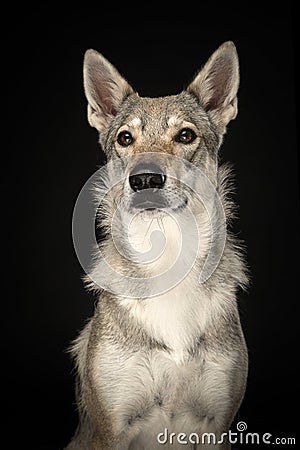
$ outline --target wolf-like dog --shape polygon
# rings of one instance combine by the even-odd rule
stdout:
[[[99,299],[94,314],[71,347],[77,370],[77,398],[79,425],[67,450],[152,450],[158,448],[231,448],[227,433],[240,406],[246,387],[248,364],[247,349],[240,321],[237,302],[237,290],[247,287],[248,277],[242,244],[236,239],[229,225],[236,214],[232,196],[231,167],[219,163],[218,154],[228,123],[237,116],[237,95],[239,84],[239,66],[236,48],[232,42],[224,42],[210,57],[186,88],[178,94],[158,98],[140,97],[112,64],[95,50],[87,50],[84,60],[84,87],[88,105],[88,122],[99,131],[101,146],[112,168],[121,167],[121,181],[109,184],[111,171],[107,171],[101,187],[95,189],[95,197],[105,190],[96,220],[103,233],[99,244],[102,257],[94,260],[93,267],[86,277],[88,287],[94,288]],[[151,253],[151,245],[163,250],[145,260],[137,256]],[[107,272],[103,260],[107,261],[111,270]]]

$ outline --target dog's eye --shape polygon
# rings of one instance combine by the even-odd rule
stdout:
[[[196,135],[194,131],[192,129],[188,128],[183,128],[183,129],[179,131],[175,138],[175,141],[178,142],[186,144],[188,144],[192,142],[196,139]]]
[[[128,146],[132,144],[134,140],[130,132],[126,131],[122,131],[118,134],[117,138],[117,142],[122,146]]]

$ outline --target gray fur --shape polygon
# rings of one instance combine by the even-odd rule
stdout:
[[[155,319],[149,329],[151,314],[163,315],[154,299],[124,299],[105,291],[100,292],[87,275],[87,287],[95,290],[99,298],[94,314],[72,346],[72,354],[75,360],[78,376],[78,405],[80,420],[76,433],[67,450],[148,450],[161,447],[156,440],[156,434],[167,426],[170,432],[213,432],[219,436],[228,430],[243,398],[246,384],[248,358],[236,301],[237,290],[247,286],[247,273],[240,244],[228,229],[224,252],[216,270],[202,286],[197,282],[204,256],[195,262],[195,266],[184,282],[184,288],[174,288],[174,312],[170,310],[170,321],[174,321],[183,338],[177,341],[177,329],[171,331],[170,339],[164,328],[155,330]],[[221,199],[228,227],[236,214],[230,195],[232,188],[230,167],[218,165],[218,152],[228,123],[237,113],[237,93],[239,81],[238,59],[234,45],[228,41],[216,51],[186,90],[177,95],[158,98],[141,98],[104,57],[91,50],[86,53],[84,68],[86,94],[89,104],[89,122],[100,131],[100,143],[110,161],[128,154],[169,153],[187,159],[204,172],[215,187]],[[138,263],[130,262],[116,251],[110,233],[110,226],[116,206],[116,199],[122,197],[124,214],[127,206],[125,192],[112,190],[103,205],[100,217],[106,235],[101,245],[114,268],[127,273],[146,273]],[[175,143],[172,138],[180,121],[187,121],[193,125],[200,138],[189,146]],[[138,124],[131,126],[137,140],[125,150],[116,143],[117,131],[127,123]],[[168,185],[170,202],[179,188],[175,182]],[[168,294],[157,299],[161,304],[171,302]],[[187,193],[192,208],[196,208],[191,194]],[[228,442],[213,448],[230,448]],[[173,444],[164,448],[182,448]]]

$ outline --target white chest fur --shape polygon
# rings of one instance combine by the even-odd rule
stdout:
[[[179,363],[183,357],[185,350],[191,347],[196,337],[202,335],[209,324],[214,317],[214,300],[204,297],[199,299],[199,290],[193,281],[189,276],[178,285],[167,293],[151,298],[141,300],[129,299],[124,299],[120,300],[121,304],[128,309],[133,320],[138,322],[147,332],[153,339],[165,345],[171,350],[173,359]]]

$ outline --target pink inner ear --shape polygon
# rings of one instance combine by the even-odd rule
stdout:
[[[232,83],[233,70],[232,63],[231,59],[223,56],[217,58],[214,62],[207,75],[207,81],[209,81],[209,85],[211,96],[207,103],[206,108],[207,110],[211,110],[216,109],[222,106],[230,94]]]
[[[101,68],[97,66],[90,69],[90,79],[92,87],[93,94],[93,98],[96,103],[101,109],[104,115],[114,115],[116,112],[116,110],[114,102],[113,85],[116,85],[114,81],[111,78],[109,73]]]

